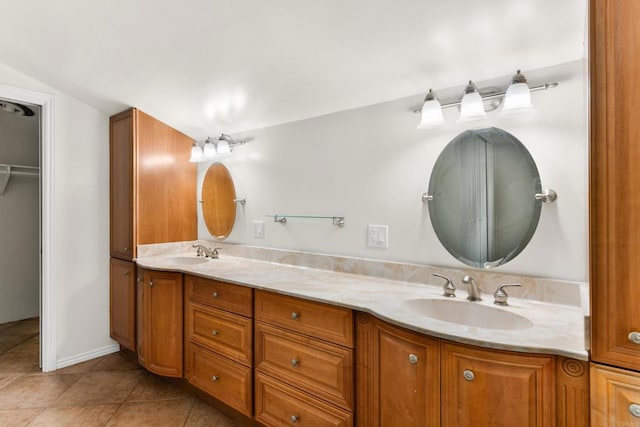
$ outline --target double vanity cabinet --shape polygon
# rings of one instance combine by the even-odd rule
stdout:
[[[161,271],[138,267],[136,287],[138,361],[150,371],[165,376],[182,378],[192,386],[242,415],[245,423],[269,426],[305,425],[314,427],[331,426],[589,426],[588,367],[585,362],[554,355],[518,353],[470,346],[432,337],[397,326],[364,312],[176,271]]]

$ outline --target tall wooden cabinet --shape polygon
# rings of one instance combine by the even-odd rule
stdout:
[[[138,267],[137,292],[137,343],[138,359],[141,364],[150,371],[160,375],[172,377],[182,377],[183,367],[183,281],[182,273],[147,270]]]
[[[132,261],[137,254],[137,245],[154,243],[195,240],[197,236],[196,201],[196,165],[188,162],[192,139],[137,109],[130,109],[110,118],[110,254],[112,258],[110,276],[111,337],[127,348],[135,349],[135,318],[132,310],[135,305],[135,283],[133,277],[135,266]]]
[[[592,322],[591,336],[593,365],[591,371],[592,419],[595,425],[640,425],[640,394],[639,390],[640,354],[640,277],[636,268],[640,263],[640,117],[640,90],[636,81],[640,70],[640,2],[633,0],[590,0],[591,31],[591,118],[590,247]]]

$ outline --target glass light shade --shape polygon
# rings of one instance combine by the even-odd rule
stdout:
[[[457,122],[476,120],[486,117],[486,112],[485,112],[482,98],[480,94],[476,90],[476,92],[465,93],[462,99],[460,109],[460,115]]]
[[[231,151],[228,141],[227,141],[223,139],[219,139],[217,145],[217,154],[223,156],[228,155],[232,152]]]
[[[194,142],[194,143],[191,150],[191,156],[189,160],[189,162],[202,162],[204,159],[204,155],[202,150],[198,145],[198,144]]]
[[[207,160],[211,160],[215,158],[216,156],[216,148],[214,144],[208,140],[207,140],[204,145],[203,149],[204,155],[204,159]]]
[[[437,99],[433,99],[424,102],[422,109],[422,113],[421,120],[417,128],[420,129],[424,129],[432,127],[444,122],[441,104]]]
[[[503,107],[499,115],[500,116],[517,115],[530,113],[536,111],[531,102],[530,90],[526,83],[512,83],[508,88],[505,95]]]

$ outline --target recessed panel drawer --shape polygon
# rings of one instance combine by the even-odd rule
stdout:
[[[186,362],[185,377],[190,383],[242,413],[248,416],[252,416],[252,370],[240,364],[227,359],[193,344],[189,344],[186,349]]]
[[[185,289],[187,301],[195,302],[217,308],[248,317],[253,317],[253,301],[252,294],[253,290],[250,288],[191,275],[185,275]]]
[[[255,318],[264,322],[279,326],[351,348],[353,347],[353,317],[352,310],[321,303],[314,302],[292,297],[256,290],[255,295]]]
[[[334,407],[271,378],[263,374],[256,373],[256,420],[267,426],[297,426],[320,427],[348,427],[353,425],[352,414]]]
[[[260,322],[256,322],[256,370],[268,374],[297,388],[326,400],[348,410],[353,410],[353,352],[349,349],[310,338],[297,334],[283,331]]]
[[[187,340],[198,344],[250,367],[252,363],[252,347],[253,321],[248,318],[238,315],[196,304],[188,303],[185,320]]]

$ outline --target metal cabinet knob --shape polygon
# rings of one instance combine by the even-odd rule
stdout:
[[[149,284],[150,287],[153,287],[154,283],[153,285],[153,281],[150,281]]]
[[[291,319],[295,320],[299,318],[299,314],[296,312],[292,312],[291,315]]]
[[[628,336],[629,341],[633,342],[632,343],[640,345],[640,332],[632,331]]]
[[[291,418],[291,423],[295,423],[294,424],[299,420],[299,416],[297,415],[291,415],[290,420]]]
[[[212,330],[212,334],[213,336],[217,336],[219,334],[218,330]]]
[[[212,296],[215,298],[218,298],[219,296],[218,292],[213,292]]]
[[[215,375],[213,375],[211,379],[213,382],[217,382],[219,380],[219,376]]]
[[[463,376],[465,380],[469,381],[473,381],[475,378],[475,377],[474,373],[470,370],[464,370],[463,372]]]
[[[292,364],[290,365],[294,367],[298,366],[299,362],[300,361],[296,358],[293,358],[290,363]]]
[[[640,404],[631,404],[628,409],[630,413],[633,417],[640,418]]]
[[[409,362],[412,364],[417,364],[419,359],[417,355],[415,354],[410,354],[409,357]]]
[[[130,251],[129,250],[129,248],[126,247],[122,249],[125,251],[126,252]]]

